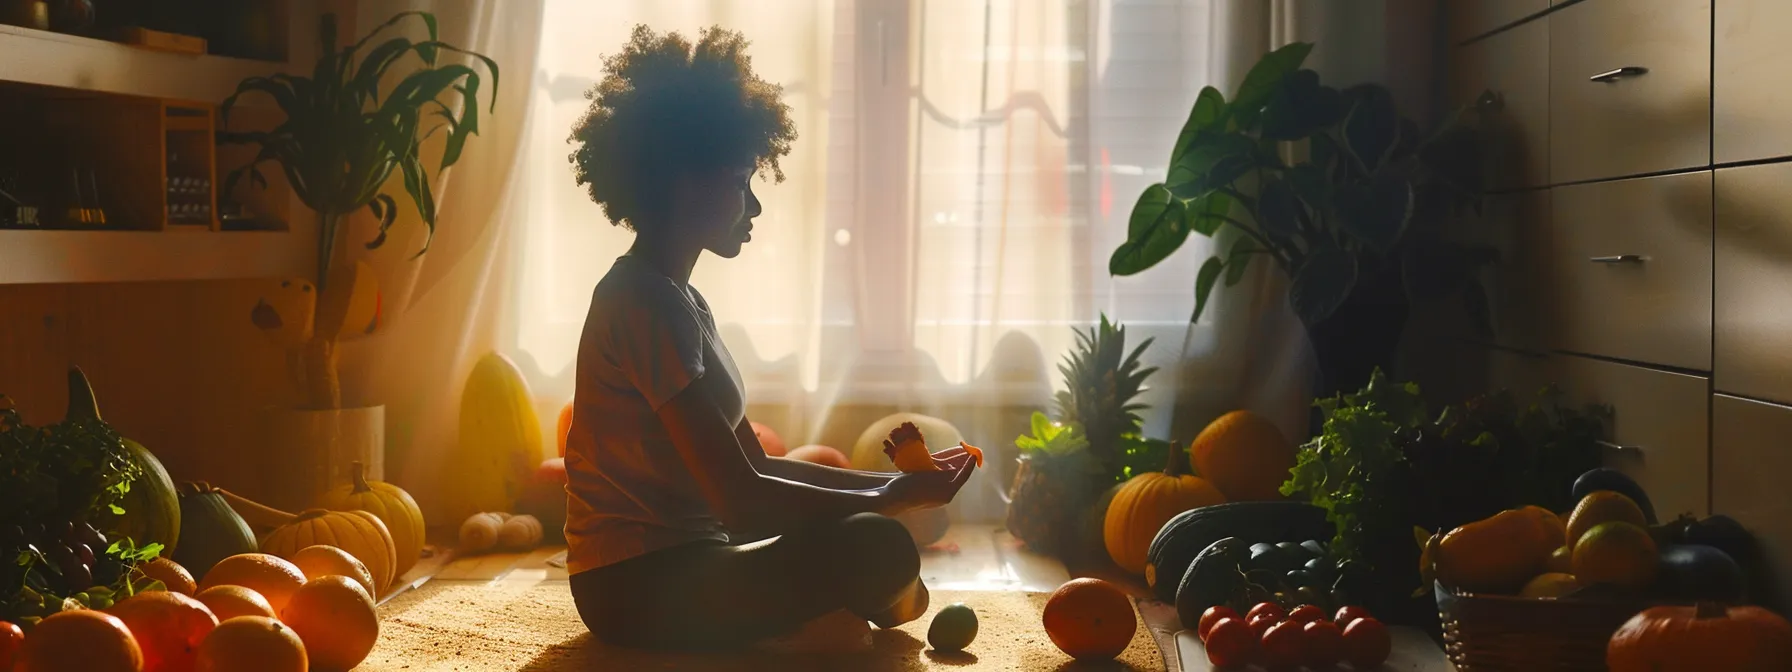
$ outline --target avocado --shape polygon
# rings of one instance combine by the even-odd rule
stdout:
[[[1620,471],[1612,468],[1601,467],[1591,470],[1579,476],[1572,487],[1572,497],[1577,502],[1593,492],[1604,490],[1619,492],[1634,501],[1642,511],[1648,524],[1653,525],[1657,523],[1656,513],[1648,496],[1636,482]]]

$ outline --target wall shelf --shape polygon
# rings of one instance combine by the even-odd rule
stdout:
[[[57,87],[165,99],[220,102],[234,91],[238,82],[248,77],[264,76],[289,70],[286,63],[209,55],[188,55],[154,50],[109,41],[0,24],[0,53],[6,61],[0,72],[0,80]]]
[[[314,273],[315,236],[309,231],[274,232],[264,231],[220,232],[197,228],[191,230],[137,231],[0,230],[0,285],[19,284],[179,281],[287,277],[308,277]]]

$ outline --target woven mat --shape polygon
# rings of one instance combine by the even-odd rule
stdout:
[[[588,670],[692,670],[702,672],[732,672],[738,670],[1107,670],[1154,671],[1166,669],[1163,657],[1142,621],[1129,648],[1115,661],[1093,664],[1076,664],[1052,644],[1040,625],[1039,615],[1048,595],[1040,593],[935,591],[931,596],[929,615],[898,629],[874,631],[871,651],[849,654],[812,654],[753,652],[733,654],[667,654],[615,648],[596,642],[579,621],[565,581],[548,581],[534,584],[430,582],[383,605],[379,644],[357,671]],[[967,652],[951,655],[935,652],[925,644],[925,632],[934,610],[961,601],[977,610],[981,629]]]

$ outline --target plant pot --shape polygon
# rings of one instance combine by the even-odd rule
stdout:
[[[320,494],[332,487],[348,483],[353,476],[352,465],[358,462],[365,466],[367,480],[384,480],[384,406],[328,410],[269,408],[264,414],[266,444],[269,450],[268,476],[259,499],[276,509],[297,511],[312,507]]]
[[[1328,398],[1341,393],[1356,392],[1366,385],[1376,367],[1392,375],[1398,347],[1410,313],[1410,305],[1398,268],[1379,271],[1365,278],[1333,313],[1316,324],[1308,325],[1306,331],[1318,365],[1318,378],[1314,391],[1315,398]]]

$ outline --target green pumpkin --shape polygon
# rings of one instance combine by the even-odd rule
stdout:
[[[139,547],[153,543],[163,544],[162,556],[171,556],[176,547],[181,527],[181,512],[173,481],[164,466],[147,448],[125,437],[122,441],[128,455],[143,471],[119,504],[125,512],[112,526],[107,536],[114,538],[128,537]],[[79,367],[71,367],[69,374],[69,400],[66,420],[101,420],[93,390],[87,378]]]
[[[199,580],[220,560],[237,554],[258,552],[256,538],[246,522],[213,487],[205,483],[184,483],[180,486],[179,499],[182,525],[180,546],[172,558]]]

